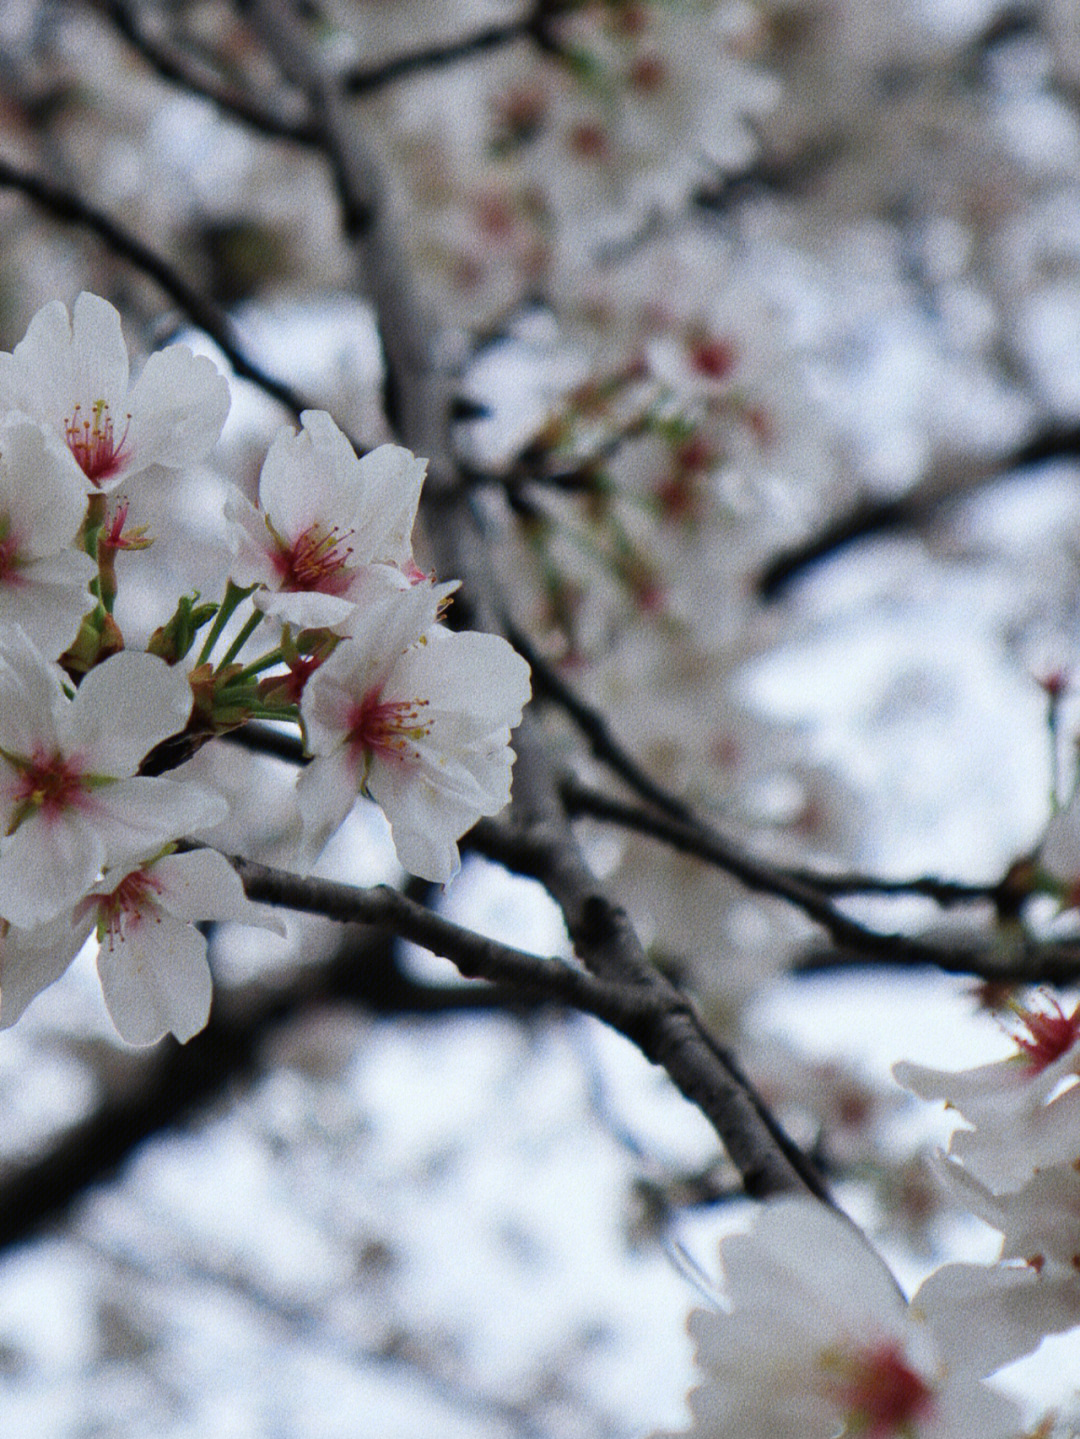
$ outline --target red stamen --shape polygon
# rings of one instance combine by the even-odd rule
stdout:
[[[128,413],[122,435],[117,442],[108,404],[104,401],[96,401],[91,408],[92,420],[81,419],[81,406],[76,405],[72,417],[65,421],[64,432],[68,446],[87,478],[96,486],[120,472],[127,459],[124,450],[131,418]]]
[[[39,751],[28,761],[22,763],[13,796],[16,802],[15,818],[10,833],[33,811],[39,811],[45,818],[54,819],[69,809],[83,807],[88,793],[83,772],[78,762],[59,755],[47,755]]]
[[[97,898],[99,937],[107,938],[110,951],[125,938],[125,929],[131,930],[150,914],[160,923],[161,917],[156,904],[148,897],[162,893],[163,883],[148,869],[139,869],[126,876],[112,893]]]
[[[880,1346],[851,1356],[827,1357],[828,1368],[836,1370],[828,1387],[842,1407],[851,1430],[866,1439],[888,1439],[913,1434],[913,1422],[927,1417],[933,1410],[934,1394],[923,1378],[910,1368],[896,1342],[886,1342]]]
[[[1046,996],[1046,1002],[1051,1008],[1038,1010],[1018,1007],[1014,1011],[1017,1027],[1012,1036],[1032,1076],[1038,1075],[1072,1047],[1080,1033],[1080,1003],[1068,1017],[1056,1001]]]
[[[348,563],[353,551],[346,542],[354,532],[340,533],[335,525],[326,530],[315,522],[289,545],[279,540],[271,561],[280,578],[280,588],[285,591],[315,591],[336,596],[346,594],[352,577],[352,570]]]
[[[428,733],[431,724],[422,722],[421,712],[429,702],[419,699],[411,700],[383,701],[378,691],[371,691],[361,702],[354,713],[349,733],[349,743],[354,753],[366,761],[376,754],[384,758],[415,762],[420,756],[415,744]]]

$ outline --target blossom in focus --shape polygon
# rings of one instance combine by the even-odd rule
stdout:
[[[528,664],[501,638],[488,634],[448,631],[435,624],[439,595],[430,587],[418,586],[386,596],[359,612],[352,634],[309,679],[300,707],[308,745],[315,758],[300,777],[298,792],[308,858],[318,853],[361,792],[375,800],[387,815],[400,862],[410,873],[439,883],[450,879],[460,864],[456,841],[482,815],[496,814],[509,800],[513,753],[508,742],[530,693]]]
[[[1005,1060],[957,1072],[939,1071],[906,1062],[894,1066],[893,1074],[900,1084],[926,1100],[944,1100],[974,1127],[955,1131],[948,1152],[963,1162],[970,1173],[996,1193],[1020,1189],[1038,1169],[1080,1158],[1080,1004],[1067,1014],[1056,1002],[1047,998],[1029,1008],[1016,1008],[1012,1019],[1016,1052]]]
[[[785,1199],[765,1205],[749,1234],[732,1236],[721,1242],[727,1309],[694,1311],[689,1323],[703,1380],[688,1396],[693,1420],[686,1439],[830,1439],[841,1434],[873,1439],[1002,1439],[1019,1433],[1018,1417],[1010,1402],[984,1386],[966,1367],[946,1364],[932,1329],[920,1316],[916,1302],[909,1306],[888,1270],[856,1229],[837,1213],[810,1199]]]
[[[62,301],[52,301],[37,312],[13,353],[0,353],[0,409],[23,411],[62,438],[91,490],[109,491],[152,465],[180,468],[202,460],[219,438],[230,403],[228,383],[210,359],[194,355],[188,347],[177,343],[150,355],[135,385],[129,385],[129,363],[118,311],[102,298],[84,291],[77,299],[70,317]]]
[[[46,659],[20,629],[0,629],[0,889],[0,917],[24,929],[51,919],[83,896],[117,855],[147,852],[199,826],[217,822],[223,814],[223,802],[192,784],[135,774],[143,757],[159,742],[183,729],[193,702],[185,673],[151,655],[123,651],[90,670],[72,698],[65,688],[66,675]]]
[[[154,856],[111,869],[75,910],[80,920],[90,917],[97,929],[100,946],[97,964],[106,1005],[120,1036],[133,1045],[150,1045],[170,1031],[183,1043],[206,1025],[211,1001],[211,976],[206,957],[207,942],[195,922],[233,921],[284,932],[283,924],[247,900],[240,879],[228,861],[216,851],[207,849]]]
[[[231,575],[238,585],[260,585],[255,601],[259,608],[301,629],[342,624],[352,613],[358,601],[380,582],[404,586],[412,576],[411,535],[426,464],[401,447],[386,444],[358,459],[347,438],[324,411],[304,411],[299,433],[287,426],[278,432],[269,449],[260,476],[258,509],[237,493],[226,507],[238,548]]]
[[[71,472],[70,460],[59,441],[35,423],[18,415],[8,415],[0,426],[0,623],[19,625],[48,658],[57,658],[75,638],[81,619],[95,604],[87,586],[98,570],[90,556],[72,547],[87,510],[85,491]]]

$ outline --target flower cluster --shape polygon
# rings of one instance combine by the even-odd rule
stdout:
[[[360,793],[375,799],[387,814],[402,863],[421,877],[444,883],[458,866],[457,840],[480,816],[496,813],[510,798],[510,731],[529,696],[528,666],[496,636],[450,632],[441,621],[455,584],[438,584],[417,567],[410,546],[425,464],[393,445],[359,458],[327,413],[306,412],[299,434],[287,427],[271,442],[254,502],[232,491],[224,519],[232,557],[224,597],[216,604],[186,593],[143,651],[128,647],[115,615],[118,552],[146,550],[153,538],[126,523],[133,489],[204,461],[220,434],[229,406],[229,386],[212,362],[177,344],[151,355],[133,385],[119,315],[107,301],[82,293],[70,315],[60,302],[45,306],[12,354],[0,354],[0,1027],[13,1023],[33,997],[61,974],[91,935],[99,942],[98,967],[107,1006],[123,1038],[150,1043],[168,1031],[186,1040],[207,1022],[211,978],[198,922],[228,920],[281,928],[249,901],[225,856],[190,844],[228,818],[227,800],[177,767],[202,745],[253,716],[294,721],[314,757],[298,783],[305,859],[312,862]],[[251,657],[250,647],[259,628],[271,636],[267,648]]]
[[[828,1439],[841,1434],[873,1439],[1002,1439],[1020,1432],[1013,1404],[984,1385],[979,1374],[957,1359],[948,1333],[929,1318],[918,1293],[909,1305],[884,1264],[854,1226],[842,1216],[811,1199],[787,1199],[764,1206],[750,1233],[726,1238],[720,1248],[726,1282],[723,1309],[694,1311],[689,1322],[703,1381],[689,1396],[693,1421],[687,1439]]]
[[[965,1207],[1003,1234],[1000,1263],[996,1270],[982,1271],[973,1266],[949,1266],[963,1273],[979,1322],[973,1333],[987,1354],[985,1365],[998,1364],[1034,1350],[1046,1335],[1080,1325],[1080,1236],[1076,1223],[1080,1197],[1080,1004],[1068,1011],[1045,994],[1026,1007],[1015,1001],[1010,1008],[1014,1053],[1004,1060],[959,1072],[938,1071],[907,1063],[894,1067],[897,1081],[925,1099],[945,1100],[971,1127],[956,1130],[950,1143],[950,1157],[939,1156],[937,1171],[944,1184]]]

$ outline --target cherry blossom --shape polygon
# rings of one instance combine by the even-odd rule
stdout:
[[[115,855],[142,852],[222,817],[224,803],[195,786],[174,780],[137,776],[138,765],[152,747],[184,727],[193,701],[185,673],[151,655],[123,651],[89,671],[73,698],[67,691],[63,672],[44,658],[20,629],[0,630],[0,881],[0,917],[26,929],[52,918],[84,895]]]
[[[896,1081],[924,1099],[940,1099],[956,1110],[975,1128],[955,1131],[948,1152],[963,1161],[970,1173],[996,1193],[1021,1188],[1039,1168],[1080,1158],[1080,1005],[1067,1014],[1055,1001],[1048,999],[1030,1008],[1017,1007],[1014,1017],[1015,1054],[1004,1060],[959,1072],[939,1071],[904,1062],[893,1067]]]
[[[20,410],[45,424],[63,439],[91,490],[109,491],[153,464],[178,469],[203,459],[219,437],[229,406],[229,385],[209,358],[194,355],[187,346],[176,344],[150,355],[135,385],[129,386],[129,361],[118,312],[104,299],[84,291],[76,300],[71,317],[61,301],[50,302],[37,313],[13,353],[0,353],[0,409]]]
[[[309,748],[316,757],[301,777],[297,795],[305,828],[305,855],[317,855],[360,792],[371,796],[386,813],[400,861],[409,872],[439,883],[450,879],[460,864],[456,841],[482,815],[496,814],[509,801],[511,764],[510,729],[517,724],[530,692],[528,666],[503,639],[489,634],[449,632],[435,624],[438,595],[426,586],[386,596],[363,611],[351,635],[309,680],[300,706]]]
[[[106,1004],[120,1036],[133,1045],[150,1045],[170,1031],[183,1043],[205,1026],[211,999],[211,976],[206,957],[207,940],[194,924],[203,921],[235,921],[285,933],[280,921],[246,899],[240,879],[228,861],[216,851],[206,849],[148,857],[110,870],[75,910],[79,917],[93,916],[100,942],[97,965]]]
[[[88,509],[85,493],[71,473],[69,458],[58,440],[35,423],[9,414],[0,427],[0,622],[18,624],[49,658],[57,658],[76,636],[81,618],[95,604],[87,586],[98,570],[90,556],[71,547]]]
[[[1047,1334],[1068,1330],[1080,1324],[1080,1175],[1072,1163],[1039,1170],[1021,1190],[995,1196],[961,1165],[938,1154],[932,1164],[935,1175],[951,1195],[973,1214],[1003,1234],[998,1265],[947,1265],[935,1272],[919,1290],[919,1305],[942,1332],[949,1335],[966,1362],[976,1364],[984,1374],[1035,1349]]]
[[[1003,1439],[1018,1432],[1017,1416],[1010,1402],[983,1386],[968,1370],[945,1364],[937,1339],[914,1302],[909,1306],[885,1266],[856,1229],[841,1216],[810,1199],[786,1199],[769,1204],[759,1213],[751,1233],[728,1237],[721,1243],[726,1309],[694,1311],[689,1322],[703,1381],[688,1397],[693,1420],[689,1439],[829,1439],[843,1432],[869,1439]]]
[[[304,411],[299,432],[283,427],[272,442],[261,471],[258,510],[237,493],[226,507],[238,548],[231,575],[238,584],[262,586],[254,600],[259,608],[301,628],[339,625],[351,615],[358,600],[380,582],[403,585],[412,577],[411,535],[426,464],[401,447],[386,444],[358,459],[348,439],[324,411]]]

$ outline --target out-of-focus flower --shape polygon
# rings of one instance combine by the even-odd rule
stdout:
[[[482,815],[496,814],[509,801],[512,754],[509,735],[530,695],[529,667],[502,638],[488,634],[450,632],[435,625],[437,594],[426,586],[391,594],[359,613],[351,635],[309,680],[300,706],[308,744],[316,757],[300,778],[298,794],[309,857],[318,853],[361,791],[376,801],[386,813],[401,863],[413,874],[440,883],[450,879],[460,864],[456,841]]]
[[[28,419],[9,414],[0,427],[0,622],[19,625],[48,658],[57,658],[74,639],[82,617],[95,605],[87,586],[98,570],[90,556],[71,547],[87,511],[86,493],[71,472],[70,461],[57,439]]]
[[[240,879],[226,858],[211,849],[150,857],[109,871],[75,910],[80,920],[90,915],[97,927],[99,942],[98,969],[106,1005],[121,1037],[135,1045],[152,1044],[170,1031],[183,1043],[206,1025],[211,1001],[211,976],[206,957],[207,940],[195,924],[204,921],[232,921],[285,932],[281,922],[247,900]]]
[[[141,760],[156,744],[184,728],[193,702],[185,673],[150,655],[122,651],[90,671],[72,698],[65,689],[63,671],[47,661],[20,629],[0,629],[0,876],[0,917],[24,929],[51,919],[83,896],[117,854],[145,853],[197,827],[221,820],[224,807],[219,799],[190,784],[136,775]]]
[[[358,459],[349,441],[325,411],[304,411],[299,434],[287,427],[279,431],[268,451],[260,477],[258,509],[238,493],[230,499],[227,510],[239,549],[231,571],[237,584],[262,586],[254,600],[260,609],[300,628],[340,625],[349,618],[359,600],[381,584],[403,585],[413,578],[411,533],[427,463],[399,446],[385,445]]]
[[[37,313],[13,353],[0,353],[0,409],[19,410],[44,424],[63,439],[91,490],[109,491],[152,465],[181,468],[202,460],[219,437],[230,403],[228,383],[209,358],[194,355],[187,346],[176,344],[150,355],[135,385],[129,387],[129,361],[118,312],[102,298],[84,291],[76,300],[71,317],[61,301],[50,302]]]
[[[687,1439],[830,1439],[841,1434],[883,1439],[1001,1439],[1018,1433],[1018,1415],[1009,1401],[988,1389],[963,1365],[946,1365],[932,1328],[920,1316],[916,1300],[909,1306],[886,1267],[854,1227],[836,1213],[809,1199],[786,1199],[765,1206],[749,1234],[728,1237],[721,1244],[727,1311],[696,1310],[689,1319],[703,1381],[688,1397],[693,1418]]]
[[[970,1173],[996,1193],[1020,1189],[1038,1169],[1080,1158],[1080,1005],[1067,1015],[1055,1001],[1048,1001],[1038,1007],[1014,1010],[1016,1053],[1005,1060],[958,1072],[938,1071],[906,1062],[895,1065],[893,1073],[899,1083],[926,1100],[940,1099],[959,1112],[974,1128],[954,1132],[949,1153],[962,1160]]]
[[[948,1192],[969,1211],[1003,1234],[1000,1261],[996,1266],[948,1264],[931,1275],[919,1292],[919,1304],[939,1331],[952,1337],[985,1374],[1036,1349],[1045,1336],[1080,1325],[1080,1177],[1072,1163],[1039,1171],[1024,1188],[1006,1195],[994,1195],[958,1163],[938,1154],[932,1168]]]

